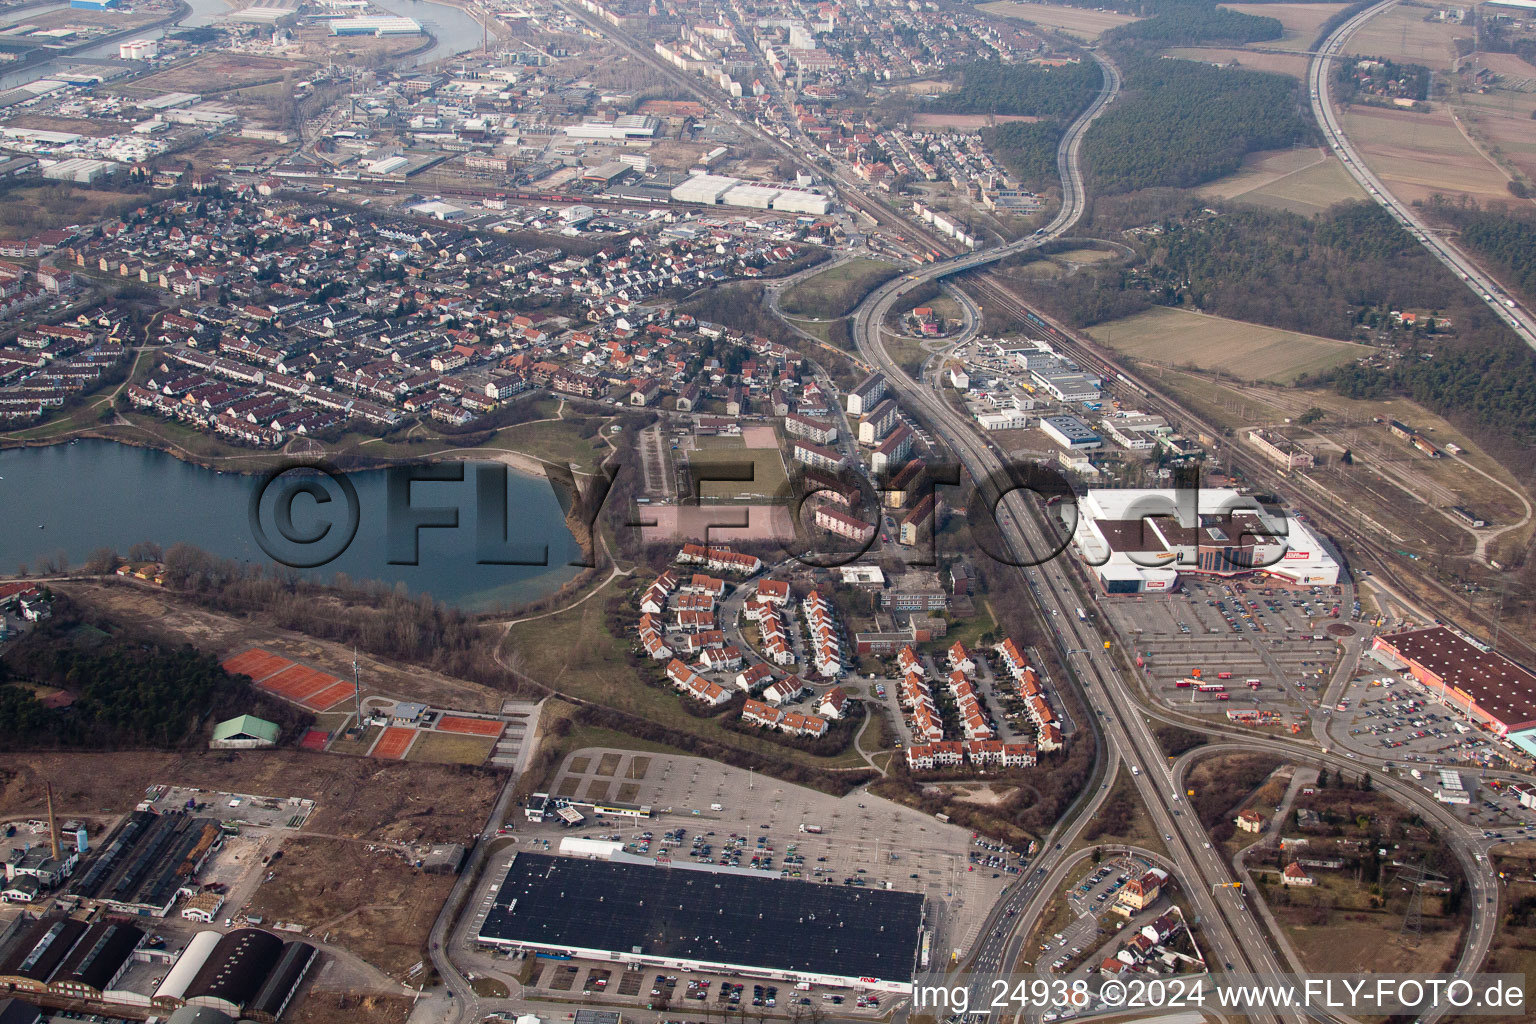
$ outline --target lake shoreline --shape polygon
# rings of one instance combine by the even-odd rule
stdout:
[[[85,428],[47,439],[0,439],[0,451],[57,446],[80,440],[98,440],[162,452],[182,462],[215,472],[246,476],[256,476],[278,466],[296,463],[330,462],[338,469],[350,472],[383,469],[396,465],[422,461],[498,461],[516,473],[531,478],[548,478],[546,464],[535,457],[515,450],[484,447],[445,447],[423,452],[420,457],[394,458],[364,454],[356,451],[336,452],[323,449],[319,452],[287,453],[280,451],[253,451],[226,445],[227,453],[212,456],[191,452],[160,439],[160,443],[142,438],[122,436],[96,428]],[[226,463],[232,459],[245,459],[261,462],[255,466],[231,466]]]

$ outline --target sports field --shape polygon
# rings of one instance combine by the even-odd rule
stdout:
[[[708,499],[737,501],[758,500],[785,496],[788,492],[787,473],[778,448],[748,448],[741,437],[702,437],[697,439],[698,448],[688,453],[690,467],[705,464],[723,465],[733,471],[740,467],[752,466],[752,479],[748,481],[705,481],[700,486],[701,496]]]
[[[451,764],[479,765],[485,762],[495,744],[494,738],[482,735],[458,735],[442,732],[421,732],[406,756],[406,761]]]
[[[258,688],[314,711],[325,711],[353,693],[352,685],[324,672],[297,664],[287,659],[258,648],[253,648],[222,663],[227,672],[248,675]]]
[[[1091,328],[1087,332],[1097,341],[1133,358],[1172,366],[1224,371],[1244,380],[1264,380],[1287,384],[1303,373],[1321,371],[1369,354],[1372,350],[1366,346],[1271,328],[1178,309],[1158,308]]]
[[[1119,13],[1036,3],[1024,3],[1011,0],[998,0],[998,2],[979,4],[978,9],[993,16],[1013,18],[1032,22],[1043,27],[1054,28],[1081,39],[1091,41],[1109,29],[1139,19]]]
[[[370,753],[374,758],[389,759],[402,759],[419,735],[423,735],[419,730],[403,727],[387,727]]]
[[[504,729],[504,723],[494,719],[473,718],[452,716],[445,716],[436,724],[439,731],[486,737],[499,737]]]

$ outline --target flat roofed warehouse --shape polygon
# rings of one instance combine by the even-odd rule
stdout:
[[[515,855],[479,934],[481,943],[553,951],[675,969],[718,970],[745,975],[904,991],[913,977],[923,914],[921,894],[843,886],[813,885],[803,881],[718,872],[682,866],[665,867],[522,853]]]
[[[1500,736],[1536,727],[1536,675],[1504,656],[1482,648],[1449,629],[1439,626],[1379,636],[1373,643],[1375,650],[1384,651],[1406,662],[1413,676],[1428,688],[1482,720]]]

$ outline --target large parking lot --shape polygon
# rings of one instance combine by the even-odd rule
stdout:
[[[528,834],[557,848],[561,835],[618,836],[630,852],[677,861],[706,861],[768,871],[821,884],[861,884],[924,893],[949,945],[966,946],[999,893],[1013,878],[1019,863],[1016,853],[984,849],[985,839],[916,811],[858,792],[841,798],[699,758],[605,750],[580,750],[569,756],[555,777],[551,795],[646,805],[653,809],[649,821],[590,815],[579,827],[531,826]],[[976,852],[1000,858],[994,865],[972,860]]]
[[[519,850],[558,853],[561,839],[573,836],[622,842],[626,853],[653,858],[661,864],[701,863],[769,873],[791,884],[871,886],[922,893],[928,900],[927,921],[934,930],[932,961],[947,960],[950,949],[967,949],[1002,890],[1018,876],[1021,863],[1018,852],[912,809],[858,792],[840,798],[707,760],[683,756],[587,748],[570,754],[557,773],[550,792],[577,800],[611,801],[649,806],[653,816],[643,819],[578,808],[586,819],[575,827],[517,822],[512,846],[492,860],[460,941],[470,948],[512,856]],[[770,996],[764,979],[733,978],[672,971],[661,975],[668,1002],[678,1014],[688,1009],[750,1008],[771,997],[780,1011],[807,998],[820,1009],[881,1011],[876,1006],[857,1006],[857,994],[827,990],[797,991],[785,984]],[[608,963],[538,962],[528,998],[603,994],[602,1002],[639,1007],[656,1006],[656,970],[634,971]],[[470,955],[498,974],[511,971],[504,955],[470,951]]]
[[[1337,705],[1323,710],[1334,719],[1330,731],[1334,739],[1354,752],[1419,764],[1496,763],[1494,747],[1483,730],[1466,722],[1465,717],[1430,697],[1421,686],[1391,674],[1362,674],[1349,681]]]
[[[1179,593],[1100,598],[1098,608],[1140,659],[1150,691],[1166,703],[1213,713],[1239,709],[1263,710],[1290,720],[1306,714],[1337,664],[1340,638],[1361,635],[1365,627],[1355,621],[1352,587],[1287,587],[1267,580],[1227,581],[1184,577]]]

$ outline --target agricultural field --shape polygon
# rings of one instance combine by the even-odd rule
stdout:
[[[1178,309],[1158,308],[1090,328],[1088,333],[1098,342],[1141,361],[1224,372],[1245,380],[1263,380],[1285,383],[1304,373],[1313,373],[1346,363],[1372,351],[1366,346],[1271,328]]]
[[[1503,161],[1528,178],[1536,180],[1536,120],[1532,120],[1531,113],[1536,107],[1536,95],[1497,90],[1487,94],[1463,93],[1457,97],[1457,107],[1462,125],[1480,146],[1492,156]]]
[[[781,309],[788,315],[832,319],[848,315],[870,291],[899,273],[900,269],[895,263],[871,259],[854,259],[811,276],[791,287],[780,299]]]
[[[1424,20],[1432,13],[1433,8],[1411,4],[1401,4],[1371,19],[1351,36],[1346,44],[1345,52],[1354,55],[1383,57],[1397,61],[1417,63],[1436,69],[1448,68],[1455,54],[1453,41],[1459,37],[1470,39],[1474,34],[1473,26]]]
[[[1463,194],[1480,202],[1509,199],[1506,175],[1480,152],[1462,133],[1451,113],[1442,105],[1427,113],[1370,107],[1354,106],[1342,114],[1343,129],[1365,158],[1370,167],[1399,199],[1408,202],[1423,200],[1436,193],[1455,197]]]
[[[1092,41],[1108,30],[1138,19],[1118,13],[1036,3],[1013,2],[1013,0],[998,0],[998,2],[979,4],[977,9],[994,16],[1012,18],[1032,22],[1044,28],[1053,28],[1086,41]]]
[[[1319,212],[1340,201],[1365,198],[1366,193],[1357,186],[1339,162],[1321,148],[1298,148],[1249,154],[1238,172],[1197,189],[1201,197],[1243,201],[1266,207],[1281,209],[1306,215]]]
[[[1291,48],[1295,44],[1300,44],[1294,48],[1304,49],[1310,46],[1324,22],[1348,5],[1340,3],[1237,3],[1221,5],[1236,11],[1256,16],[1277,18],[1284,26],[1284,33],[1280,39],[1253,44],[1256,48],[1275,47]]]
[[[1178,47],[1165,51],[1167,56],[1226,66],[1234,66],[1249,70],[1277,73],[1288,75],[1299,80],[1305,76],[1310,60],[1302,54],[1271,53],[1239,48],[1189,47]]]

